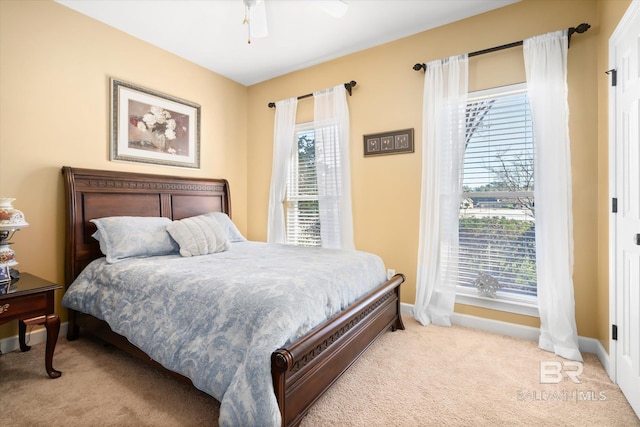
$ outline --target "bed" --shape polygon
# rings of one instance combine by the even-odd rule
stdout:
[[[174,222],[207,214],[231,217],[229,186],[226,180],[193,178],[72,168],[64,166],[62,170],[65,186],[67,221],[65,256],[65,281],[68,290],[73,282],[86,282],[85,277],[106,263],[97,240],[92,236],[96,231],[94,220],[107,217],[166,217]],[[301,335],[264,355],[267,361],[258,360],[259,364],[265,364],[270,371],[268,400],[274,398],[279,423],[285,426],[298,425],[310,407],[369,346],[377,337],[388,330],[404,329],[400,312],[400,286],[404,281],[404,275],[398,274],[388,280],[383,279],[338,312],[330,314],[329,319],[307,327]],[[142,328],[134,325],[124,329],[119,326],[112,328],[103,316],[93,316],[78,310],[69,309],[69,324],[67,338],[73,340],[86,333],[94,335],[146,361],[170,372],[177,377],[203,389],[198,383],[200,375],[183,375],[171,362],[173,355],[166,360],[151,351],[143,351],[131,342],[138,343]],[[204,256],[181,259],[179,255],[170,254],[138,263],[168,276],[170,272],[160,270],[165,258],[185,263],[203,263]],[[220,258],[241,259],[240,251],[257,245],[266,255],[268,245],[255,242],[244,242],[239,239],[228,251],[218,254]],[[121,276],[130,274],[131,262],[127,261],[118,264]],[[246,422],[271,426],[273,421],[257,418]],[[238,418],[227,418],[226,424],[235,424],[246,421]],[[309,303],[273,301],[285,306]],[[193,273],[192,285],[205,276]],[[288,324],[281,319],[271,319],[269,323]],[[226,279],[234,284],[240,273]],[[274,252],[293,250],[282,245]],[[163,329],[172,322],[168,320],[156,328]],[[284,296],[294,298],[295,290],[291,290]],[[221,400],[221,420],[224,406],[230,406]],[[227,359],[234,360],[235,354],[230,351]],[[253,347],[245,351],[247,355],[253,354]],[[262,264],[276,264],[265,259]],[[195,271],[196,267],[190,266],[188,271]],[[335,283],[336,289],[340,289],[340,283]]]

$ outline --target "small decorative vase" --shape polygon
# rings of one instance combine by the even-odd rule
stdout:
[[[15,260],[15,251],[12,250],[9,245],[12,244],[9,242],[0,242],[0,266],[13,266],[19,264]]]

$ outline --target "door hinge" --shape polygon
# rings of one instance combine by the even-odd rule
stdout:
[[[612,340],[617,340],[618,338],[617,325],[613,324],[612,327]]]
[[[615,87],[616,85],[617,87],[617,71],[616,69],[612,69],[605,72],[607,74],[611,74],[611,86]]]
[[[618,211],[618,202],[617,198],[612,198],[612,213],[617,213]]]

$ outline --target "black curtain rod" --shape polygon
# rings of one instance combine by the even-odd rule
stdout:
[[[357,82],[352,80],[352,81],[343,84],[345,88],[351,97],[352,94],[352,88],[356,86]],[[298,100],[306,98],[313,96],[313,93],[308,93],[310,94],[302,95],[297,97]],[[275,108],[276,106],[275,102],[269,102],[268,105],[269,108]]]
[[[469,53],[468,56],[469,57],[477,56],[510,48],[523,45],[523,40],[511,43],[486,49]],[[575,27],[570,27],[568,30],[568,44],[570,44],[571,36],[575,33],[583,33],[587,31],[591,26],[587,23],[583,23]],[[413,66],[414,71],[426,70],[426,64],[422,63],[418,63]]]

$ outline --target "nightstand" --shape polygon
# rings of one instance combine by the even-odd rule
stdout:
[[[30,350],[25,339],[27,325],[45,325],[47,333],[45,360],[46,371],[51,378],[57,378],[61,376],[61,372],[56,370],[52,367],[52,360],[59,332],[60,324],[59,316],[54,313],[54,291],[63,287],[22,271],[19,279],[10,286],[6,294],[0,295],[0,325],[12,320],[19,320],[19,339],[20,349],[24,352]]]

